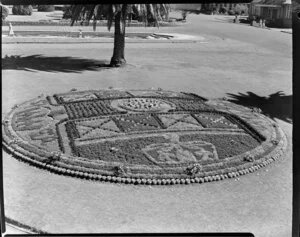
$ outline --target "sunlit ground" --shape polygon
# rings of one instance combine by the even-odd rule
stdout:
[[[166,41],[147,43],[127,42],[126,47],[126,58],[128,65],[123,68],[105,68],[112,54],[113,43],[69,44],[2,44],[3,65],[2,78],[2,107],[4,114],[15,104],[32,98],[42,93],[49,94],[68,91],[73,88],[80,90],[111,87],[122,88],[160,88],[176,91],[192,92],[208,98],[218,98],[227,97],[239,104],[260,107],[264,113],[277,120],[285,132],[291,145],[291,119],[290,100],[292,96],[292,43],[290,34],[242,25],[230,23],[220,16],[188,15],[186,24],[176,27],[153,29],[128,28],[128,32],[145,31],[163,33],[178,33],[204,37],[207,42],[197,42],[173,43]],[[290,147],[283,160],[275,163],[253,174],[225,181],[198,185],[161,187],[120,185],[88,181],[55,175],[20,162],[3,153],[4,173],[5,212],[8,217],[50,233],[85,232],[228,232],[236,231],[251,232],[258,236],[291,236],[292,198],[292,155]],[[106,31],[104,26],[98,31]]]

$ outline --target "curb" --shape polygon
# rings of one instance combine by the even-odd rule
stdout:
[[[15,220],[6,216],[5,218],[6,226],[7,224],[9,225],[13,228],[17,229],[18,231],[25,232],[27,234],[48,234],[48,233],[39,229],[30,226]]]
[[[294,34],[292,32],[284,31],[280,31],[280,32],[290,34]]]
[[[73,44],[92,43],[113,43],[113,40],[108,41],[92,40],[64,40],[60,39],[48,40],[42,40],[38,39],[35,42],[32,38],[28,40],[23,39],[17,40],[9,41],[4,38],[2,38],[2,44]],[[174,43],[178,44],[183,43],[208,43],[207,41],[187,40],[170,41],[164,40],[137,40],[129,41],[130,40],[126,41],[126,44],[131,43]]]
[[[10,36],[8,31],[2,32],[2,43],[6,44],[15,43],[114,43],[114,35],[106,32],[99,32],[85,31],[83,37],[76,32],[70,32],[70,34],[66,34],[62,32],[54,30],[33,30],[29,31],[16,31],[14,35]],[[126,43],[194,43],[198,42],[203,43],[209,42],[204,38],[199,36],[193,36],[186,38],[187,35],[183,34],[165,33],[134,32],[129,32],[125,37]]]
[[[69,43],[75,44],[82,43],[112,43],[114,42],[114,38],[103,37],[95,38],[86,38],[58,37],[24,37],[6,36],[2,37],[2,44],[23,44],[31,43],[40,44]],[[125,43],[208,43],[208,41],[207,40],[199,39],[137,39],[127,38]]]

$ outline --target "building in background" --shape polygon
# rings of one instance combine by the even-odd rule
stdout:
[[[292,7],[291,0],[253,0],[249,5],[249,18],[250,20],[257,19],[263,19],[266,21],[266,25],[272,27],[282,27],[291,28],[292,26]]]

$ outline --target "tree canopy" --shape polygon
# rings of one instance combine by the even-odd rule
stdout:
[[[133,13],[140,17],[142,21],[144,21],[146,25],[149,19],[153,19],[158,27],[160,21],[167,19],[169,12],[169,6],[166,4],[101,4],[97,5],[71,5],[72,19],[72,26],[74,22],[79,20],[88,24],[91,20],[93,21],[94,31],[96,28],[96,22],[101,16],[105,15],[107,18],[107,23],[108,29],[109,31],[116,17],[120,12],[125,21],[129,13]]]
[[[88,24],[92,19],[93,23],[93,29],[96,30],[97,19],[101,18],[102,15],[105,15],[107,19],[107,26],[109,31],[114,23],[115,32],[114,35],[114,50],[110,65],[113,66],[120,66],[126,63],[124,55],[125,41],[125,29],[129,14],[133,13],[137,15],[144,21],[146,26],[149,19],[153,20],[157,26],[159,26],[159,22],[163,20],[168,18],[169,10],[169,5],[165,4],[100,4],[96,5],[75,5],[71,6],[72,20],[71,25],[72,25],[79,20]]]

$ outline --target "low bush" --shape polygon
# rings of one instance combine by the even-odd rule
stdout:
[[[0,7],[1,7],[2,19],[4,21],[8,15],[9,13],[9,9],[6,7],[2,5]]]
[[[228,15],[234,15],[235,13],[235,11],[231,9],[228,11]]]
[[[222,14],[226,14],[227,13],[227,9],[225,7],[221,7],[223,8],[220,8],[219,13]]]
[[[55,9],[54,5],[38,5],[38,11],[41,12],[51,12],[55,11]]]
[[[185,20],[186,20],[186,19],[188,12],[186,11],[182,11],[182,19]]]
[[[14,5],[12,9],[13,16],[14,15],[32,15],[32,9],[33,9],[31,5]]]
[[[247,15],[248,13],[248,7],[245,5],[237,4],[234,9],[234,13],[238,15],[243,15],[243,14]]]

